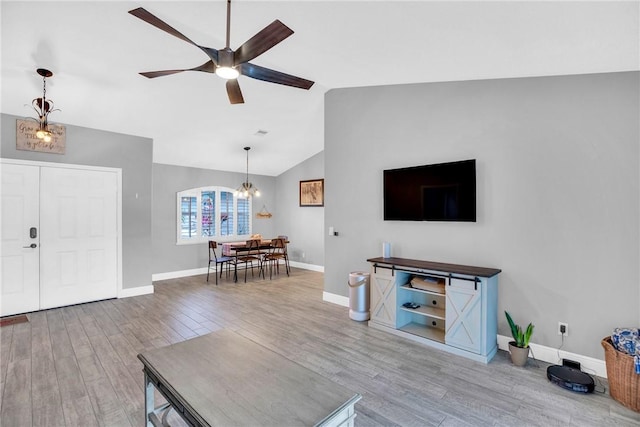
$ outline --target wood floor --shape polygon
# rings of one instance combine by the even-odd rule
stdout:
[[[629,410],[602,393],[587,395],[566,391],[548,382],[545,375],[546,363],[530,363],[524,368],[513,367],[502,350],[488,366],[423,346],[348,319],[348,309],[322,301],[323,274],[293,268],[291,277],[282,274],[273,280],[257,279],[236,283],[223,278],[218,285],[206,283],[203,276],[155,282],[155,294],[80,305],[28,314],[29,322],[0,327],[0,379],[1,426],[144,426],[143,377],[137,355],[140,351],[178,342],[222,328],[233,330],[319,374],[362,394],[364,398],[356,405],[358,426],[640,426],[640,414]],[[178,425],[182,422],[174,413],[170,419]]]

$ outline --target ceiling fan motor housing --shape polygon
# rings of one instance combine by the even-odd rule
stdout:
[[[234,52],[229,48],[223,48],[225,49],[220,49],[218,52],[218,66],[220,67],[224,67],[233,68],[234,64]]]

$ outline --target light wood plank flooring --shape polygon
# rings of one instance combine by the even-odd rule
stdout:
[[[0,398],[2,427],[27,426],[144,426],[143,374],[136,355],[141,351],[178,342],[222,328],[231,329],[280,354],[362,395],[363,399],[356,405],[358,426],[640,426],[640,414],[628,410],[605,394],[584,395],[563,390],[546,379],[544,363],[530,363],[524,368],[513,367],[502,350],[488,366],[438,351],[372,328],[348,318],[348,309],[322,301],[323,274],[293,268],[291,277],[282,274],[273,280],[251,279],[237,284],[223,277],[218,286],[201,276],[156,282],[155,294],[80,305],[28,314],[29,322],[0,328]],[[174,413],[170,420],[179,426],[182,422]]]

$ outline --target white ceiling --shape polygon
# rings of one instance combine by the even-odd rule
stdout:
[[[23,116],[35,115],[27,105],[42,93],[42,79],[34,71],[41,66],[55,73],[47,82],[47,94],[62,111],[50,114],[50,121],[154,138],[154,162],[241,172],[245,170],[244,146],[251,146],[250,173],[275,176],[324,149],[323,97],[329,89],[362,86],[640,70],[639,2],[567,2],[299,1],[258,1],[232,0],[231,47],[235,48],[277,18],[294,30],[295,34],[251,62],[317,82],[307,91],[240,77],[245,105],[229,105],[223,81],[213,74],[190,72],[148,80],[137,72],[198,66],[209,59],[198,49],[130,15],[126,11],[142,6],[199,44],[219,49],[224,47],[226,0],[180,1],[43,1],[2,1],[1,112]],[[268,130],[267,136],[255,136],[258,130]]]

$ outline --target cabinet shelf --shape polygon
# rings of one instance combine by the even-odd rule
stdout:
[[[422,306],[415,309],[406,308],[401,306],[400,309],[407,312],[424,316],[434,318],[445,320],[445,310],[440,308],[420,305]]]
[[[422,293],[425,294],[441,296],[445,295],[445,293],[436,291],[431,291],[419,289],[413,287],[409,284],[404,284],[406,285],[401,285],[400,288],[412,292]]]
[[[409,323],[397,329],[414,335],[416,335],[428,339],[436,341],[443,343],[445,342],[445,334],[444,330],[435,328],[428,327],[424,325],[415,323]]]

